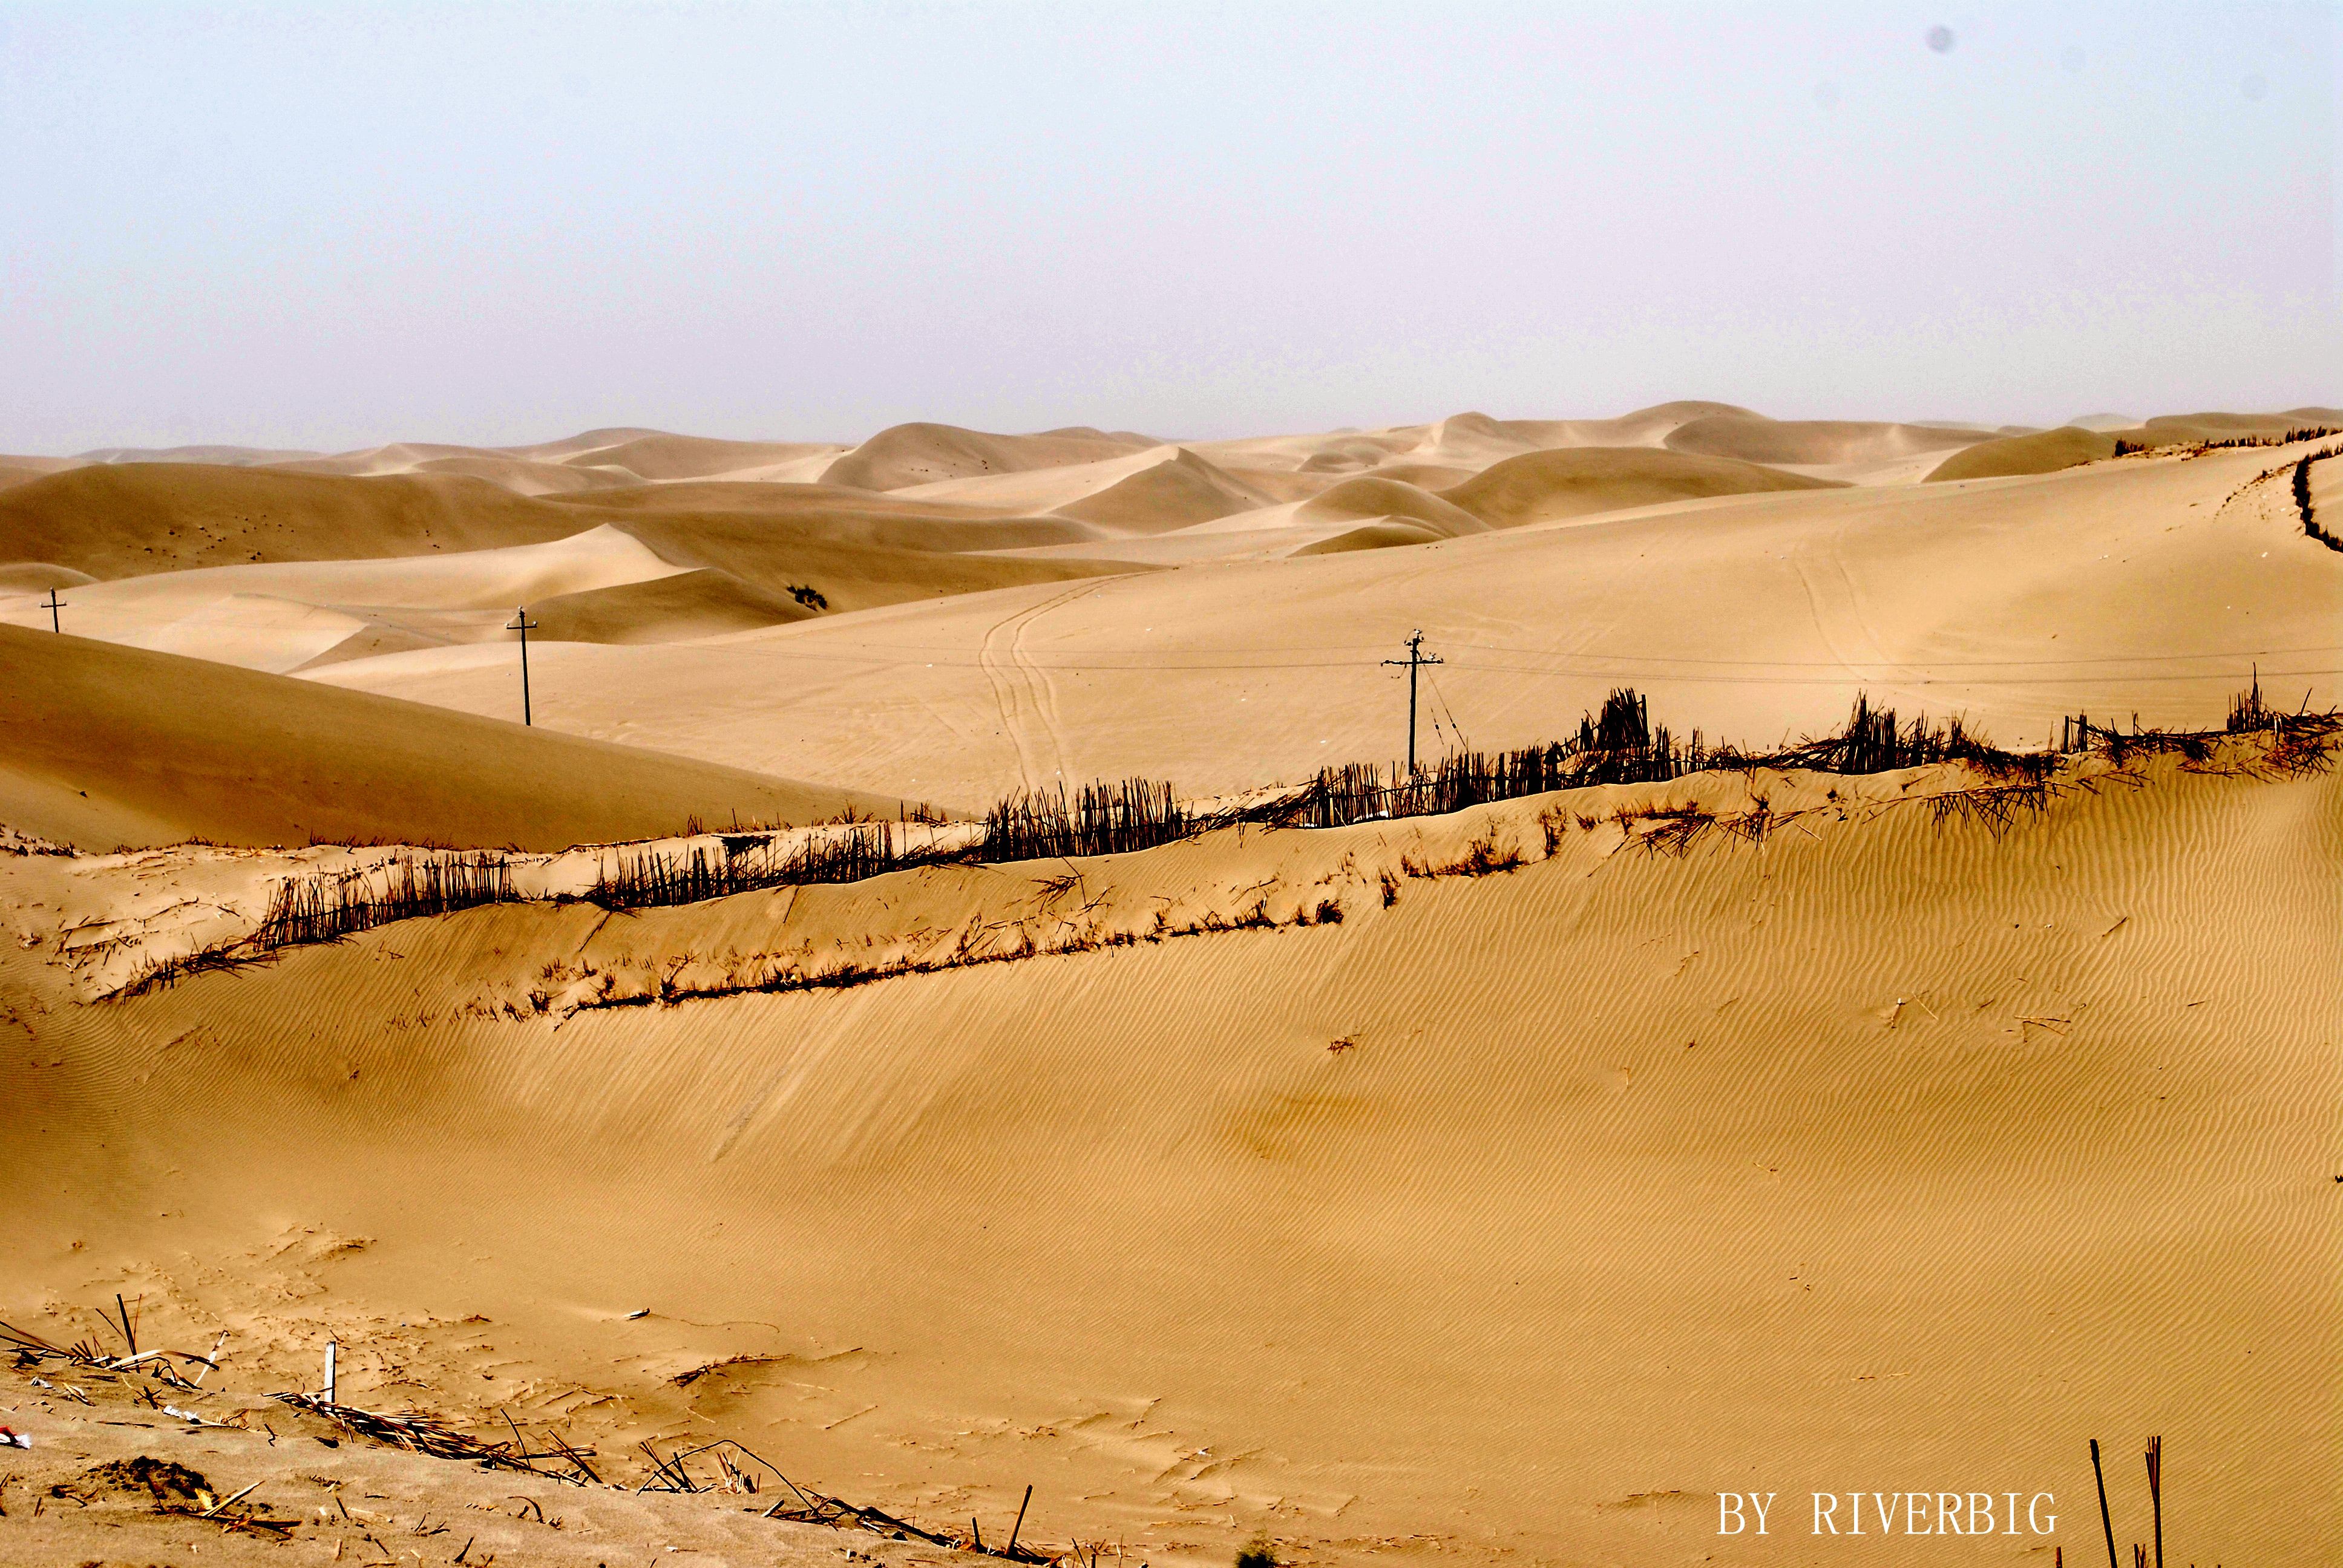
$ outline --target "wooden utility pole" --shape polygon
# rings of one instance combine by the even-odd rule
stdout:
[[[527,638],[528,631],[536,628],[538,624],[528,620],[524,605],[518,609],[515,621],[508,624],[506,628],[518,631],[520,635],[520,661],[524,704],[524,725],[528,726],[532,724],[527,652]]]
[[[1382,661],[1387,666],[1407,668],[1409,671],[1410,695],[1407,749],[1407,765],[1411,776],[1416,771],[1416,743],[1418,699],[1418,673],[1423,666],[1443,662],[1440,656],[1424,654],[1421,649],[1424,635],[1419,628],[1407,640],[1408,658]]]
[[[45,607],[52,610],[53,632],[61,633],[61,625],[57,612],[67,601],[59,600],[56,588],[53,587],[50,590]]]

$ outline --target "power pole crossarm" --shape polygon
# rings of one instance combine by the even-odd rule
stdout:
[[[538,623],[529,621],[524,605],[517,610],[515,620],[505,628],[516,630],[520,634],[520,662],[524,705],[524,724],[528,727],[534,723],[531,711],[528,664],[528,632],[538,628]]]
[[[1421,651],[1425,634],[1418,628],[1406,641],[1410,656],[1404,659],[1390,659],[1383,661],[1384,665],[1393,667],[1405,666],[1409,671],[1409,712],[1407,743],[1407,766],[1411,776],[1416,771],[1416,744],[1419,672],[1423,666],[1443,662],[1437,654],[1426,654]]]

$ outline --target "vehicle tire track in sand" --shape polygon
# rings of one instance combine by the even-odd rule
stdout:
[[[1886,657],[1861,610],[1859,595],[1834,542],[1820,547],[1828,572],[1818,572],[1809,561],[1810,551],[1800,548],[1787,558],[1805,588],[1817,638],[1828,653],[1850,676],[1860,683],[1866,668],[1876,670],[1894,668],[1894,661]],[[1852,659],[1834,628],[1834,622],[1840,628],[1851,628],[1862,646]]]
[[[1041,769],[1028,744],[1028,717],[1047,737],[1054,771],[1061,773],[1066,753],[1058,715],[1055,685],[1023,649],[1024,633],[1043,614],[1095,590],[1110,578],[1082,583],[1005,616],[988,629],[979,650],[979,661],[990,686],[1001,728],[1014,749],[1021,781],[1028,789],[1039,787]]]

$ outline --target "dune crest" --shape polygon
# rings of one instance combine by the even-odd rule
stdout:
[[[893,799],[758,775],[686,759],[235,668],[219,663],[0,625],[0,657],[13,678],[0,684],[0,726],[12,739],[0,766],[0,822],[91,850],[199,839],[224,844],[418,842],[549,849],[678,831],[689,818],[804,822],[850,809],[895,811]],[[514,719],[520,710],[517,659],[511,677]],[[538,699],[558,704],[558,691],[539,688]]]
[[[1144,449],[1133,442],[1088,432],[1028,436],[997,435],[939,424],[911,423],[883,430],[826,466],[819,479],[822,483],[884,492],[939,481],[1093,462]]]
[[[1987,431],[1853,421],[1784,421],[1721,413],[1690,420],[1668,433],[1664,443],[1674,451],[1765,464],[1826,465],[1873,462],[1972,445],[1989,437]]]
[[[1751,463],[1646,447],[1566,447],[1507,458],[1442,494],[1442,499],[1494,527],[1508,528],[1679,500],[1744,494],[1835,487],[1832,482],[1785,473]]]
[[[1095,462],[917,485],[892,492],[903,498],[981,505],[1006,512],[1050,513],[1091,523],[1118,534],[1152,534],[1206,522],[1271,504],[1270,498],[1183,447],[1162,447]]]
[[[2101,432],[2069,427],[2047,431],[1988,440],[1958,451],[1927,474],[1929,482],[2054,472],[2115,456],[2117,437]]]

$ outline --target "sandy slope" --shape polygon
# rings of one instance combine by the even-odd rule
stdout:
[[[2071,426],[2022,436],[1996,438],[1958,451],[1928,472],[1928,481],[1988,477],[2051,472],[2113,457],[2116,449],[2116,437]]]
[[[1111,437],[1091,429],[1032,436],[1003,436],[933,424],[917,423],[894,427],[878,434],[825,467],[820,482],[882,491],[942,480],[1082,464],[1120,456],[1155,443]]]
[[[1700,498],[1826,487],[1826,481],[1805,478],[1738,460],[1642,448],[1594,447],[1535,452],[1497,462],[1468,481],[1441,493],[1443,499],[1494,526],[1508,528]]]
[[[894,811],[893,799],[790,781],[243,670],[217,663],[0,626],[0,727],[8,738],[0,759],[0,822],[45,838],[95,849],[202,838],[225,844],[407,841],[552,848],[676,831],[689,818],[809,821],[850,809]]]
[[[771,1493],[687,1496],[608,1487],[589,1490],[353,1442],[347,1431],[266,1399],[278,1384],[216,1377],[199,1396],[161,1381],[132,1377],[118,1387],[80,1381],[87,1403],[35,1383],[35,1371],[0,1371],[0,1420],[33,1441],[33,1450],[9,1455],[8,1515],[0,1524],[11,1568],[89,1568],[89,1564],[286,1564],[386,1559],[395,1542],[411,1562],[527,1564],[534,1568],[603,1568],[651,1552],[703,1568],[835,1568],[846,1560],[835,1531],[759,1518]],[[221,1499],[245,1494],[229,1512],[299,1523],[284,1542],[194,1518],[200,1499],[174,1515],[159,1512],[152,1488],[106,1487],[92,1472],[144,1459],[183,1466]],[[866,1563],[903,1563],[995,1561],[890,1542],[864,1533],[851,1546]],[[162,1402],[246,1425],[195,1426],[162,1414]]]
[[[518,604],[665,578],[681,571],[629,534],[605,526],[542,544],[383,559],[285,562],[156,573],[81,587],[69,597],[76,635],[280,672],[297,668],[368,626],[395,625],[431,642],[507,640],[504,628]],[[19,626],[46,627],[51,617],[35,603],[21,598],[0,602],[0,618]]]
[[[1093,523],[1116,532],[1155,533],[1224,517],[1267,505],[1270,498],[1182,447],[1163,447],[1096,462],[1015,473],[950,479],[903,487],[894,493],[907,498],[964,502],[1017,513],[1051,513]]]
[[[1673,450],[1756,463],[1788,464],[1836,464],[1859,463],[1976,444],[1985,434],[1977,431],[1843,421],[1780,421],[1743,414],[1717,414],[1687,422],[1668,433],[1664,444]]]
[[[1476,745],[1502,747],[1556,737],[1615,683],[1634,683],[1675,726],[1762,743],[1836,724],[1857,689],[1911,710],[1965,711],[2004,744],[2037,744],[2077,710],[2178,726],[2217,722],[2255,664],[2282,699],[2333,699],[2343,607],[2343,558],[2303,536],[2282,474],[2290,448],[2106,463],[2049,475],[1916,486],[1800,490],[1704,500],[1440,540],[1413,548],[1231,563],[901,606],[691,647],[548,649],[539,691],[546,723],[789,776],[974,802],[1019,782],[1146,773],[1202,792],[1304,776],[1322,762],[1396,756],[1404,745],[1405,683],[1380,665],[1416,627],[1446,658],[1425,689],[1424,747],[1441,749],[1450,714]],[[477,711],[503,711],[502,656],[461,648],[336,665],[316,678]]]
[[[1030,1481],[1043,1536],[1127,1537],[1152,1563],[1218,1563],[1256,1527],[1334,1563],[1429,1554],[1660,1565],[1713,1555],[1717,1489],[2056,1491],[2057,1536],[1925,1546],[2000,1562],[2096,1547],[2084,1440],[2167,1436],[2179,1559],[2313,1565],[2338,1552],[2329,1274],[2342,783],[2188,774],[2167,763],[2066,794],[2006,829],[1896,800],[1945,777],[1710,779],[1569,797],[1551,859],[1531,800],[1440,819],[1315,833],[1249,833],[1074,866],[931,872],[607,920],[587,907],[505,909],[405,925],[105,1008],[73,1005],[49,960],[65,883],[131,872],[38,859],[0,864],[8,921],[34,945],[0,944],[17,1048],[0,1053],[0,1122],[19,1167],[43,1172],[0,1237],[0,1305],[61,1330],[118,1289],[143,1298],[150,1336],[231,1345],[280,1379],[337,1335],[350,1398],[391,1404],[417,1396],[485,1426],[498,1406],[621,1452],[635,1436],[734,1435],[813,1480],[931,1518],[997,1517]],[[954,922],[1054,934],[1146,918],[1162,896],[1174,914],[1342,906],[1340,924],[1197,935],[816,992],[533,1016],[524,993],[588,970],[638,983],[803,942],[950,941]],[[1601,814],[1642,800],[1751,801],[1813,811],[1752,845],[1714,829],[1680,858],[1634,848]],[[1529,859],[1511,874],[1417,877],[1484,831]],[[1732,1562],[1813,1563],[1802,1533],[1734,1543]],[[2145,1533],[2136,1460],[2111,1477],[2124,1540]],[[1835,1542],[1830,1562],[1911,1563],[1918,1545]]]
[[[1098,530],[1075,519],[1003,517],[996,511],[799,484],[692,481],[645,487],[629,473],[622,486],[569,496],[561,506],[488,481],[427,470],[458,460],[427,457],[401,474],[290,473],[277,468],[143,465],[84,467],[22,485],[0,501],[0,621],[47,626],[43,593],[97,578],[116,579],[69,598],[75,632],[283,672],[308,663],[501,637],[501,624],[519,603],[637,584],[697,568],[719,570],[743,586],[695,610],[673,601],[679,590],[605,600],[589,622],[558,614],[554,631],[615,642],[678,638],[796,619],[800,603],[841,610],[1032,582],[1062,582],[1107,569],[1080,558],[1021,562],[976,551],[1090,538]],[[629,604],[641,613],[621,627],[618,609]],[[523,459],[481,457],[487,469]]]
[[[759,588],[720,568],[698,568],[626,584],[574,591],[533,602],[528,611],[548,641],[628,643],[681,641],[809,619],[818,611],[795,598]]]
[[[582,530],[576,518],[484,480],[461,477],[401,475],[358,482],[346,477],[194,464],[131,464],[82,467],[0,490],[0,561],[48,561],[106,578],[248,562],[328,560],[459,551],[549,540]]]

